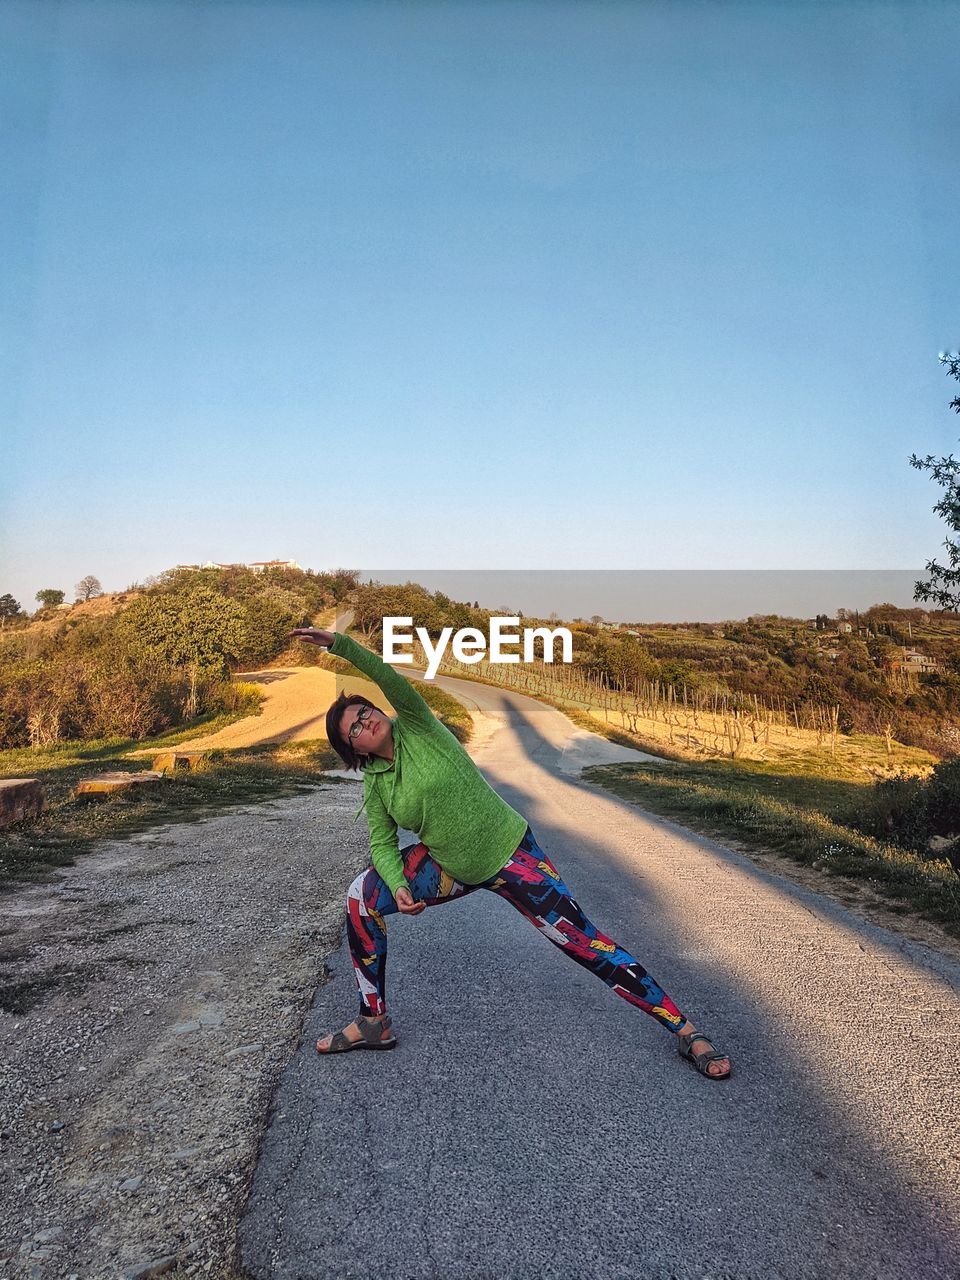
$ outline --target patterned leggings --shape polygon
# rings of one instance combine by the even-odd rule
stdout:
[[[482,887],[498,894],[523,914],[559,948],[597,976],[622,997],[656,1019],[674,1033],[686,1021],[673,1002],[633,956],[597,930],[582,911],[550,859],[539,847],[529,827],[522,843],[499,873],[478,885],[459,884],[433,860],[426,846],[418,843],[401,851],[405,874],[416,900],[425,900],[429,906],[458,899]],[[372,866],[358,876],[347,891],[347,931],[351,958],[360,992],[360,1012],[369,1016],[385,1013],[387,934],[383,917],[398,910],[391,891]]]

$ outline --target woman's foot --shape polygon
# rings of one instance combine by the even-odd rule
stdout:
[[[330,1034],[315,1042],[318,1053],[343,1052],[352,1048],[370,1048],[391,1047],[397,1042],[390,1029],[391,1021],[390,1015],[386,1014],[376,1016],[367,1016],[363,1015],[339,1032]]]
[[[731,1062],[728,1056],[717,1056],[717,1050],[708,1037],[698,1032],[691,1022],[685,1022],[678,1032],[680,1043],[680,1056],[692,1063],[700,1073],[716,1079],[723,1079],[731,1074]]]

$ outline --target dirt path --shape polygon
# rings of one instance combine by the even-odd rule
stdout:
[[[264,698],[259,715],[248,717],[212,734],[198,737],[182,744],[180,749],[235,748],[290,741],[309,740],[325,737],[324,721],[326,710],[341,692],[363,694],[392,712],[382,693],[371,683],[358,677],[344,677],[316,667],[290,667],[243,673],[237,679],[261,687]]]

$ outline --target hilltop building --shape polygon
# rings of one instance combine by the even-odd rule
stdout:
[[[294,560],[275,560],[255,562],[242,562],[224,563],[208,561],[201,564],[180,564],[175,566],[175,572],[194,572],[204,569],[230,569],[245,568],[257,573],[261,573],[271,569],[289,569],[302,571],[302,567]]]
[[[284,569],[301,570],[302,567],[294,560],[271,560],[262,562],[251,562],[247,563],[246,567],[257,573],[263,572],[270,569]]]

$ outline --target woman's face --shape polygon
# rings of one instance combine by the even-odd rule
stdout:
[[[340,730],[345,740],[349,741],[356,755],[390,755],[392,751],[392,724],[390,718],[377,708],[369,705],[359,704],[352,704],[344,710],[340,723]],[[352,729],[354,736],[350,737]]]

